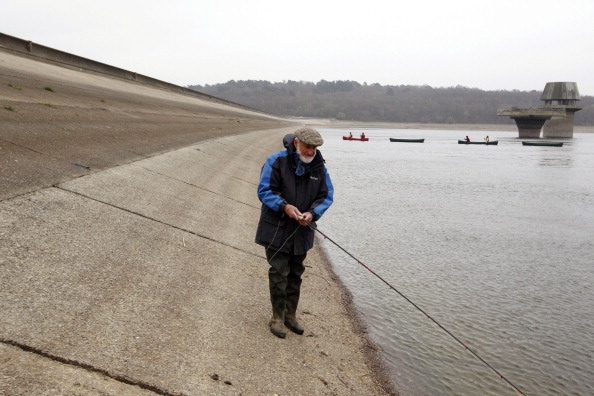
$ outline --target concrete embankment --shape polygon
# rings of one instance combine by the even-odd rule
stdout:
[[[267,284],[267,266],[261,248],[252,242],[260,208],[255,191],[261,165],[268,154],[281,148],[281,137],[296,126],[276,118],[101,75],[73,70],[0,51],[0,92],[2,129],[0,133],[0,332],[0,394],[129,395],[169,394],[200,395],[378,395],[389,393],[371,358],[370,346],[357,327],[345,293],[316,248],[308,257],[300,315],[306,330],[304,337],[291,334],[283,341],[271,335],[267,327],[270,311]]]

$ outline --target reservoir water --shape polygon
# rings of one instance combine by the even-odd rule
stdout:
[[[335,187],[335,202],[318,225],[321,230],[420,307],[527,395],[594,395],[594,185],[594,134],[576,133],[560,147],[524,147],[514,131],[472,131],[318,128],[326,141],[321,148]],[[378,346],[402,395],[513,395],[519,393],[417,309],[330,242],[319,240],[349,291],[368,328],[370,337]],[[473,140],[482,140],[486,134],[500,143],[496,146],[456,144],[467,134]],[[425,138],[425,143],[391,143],[388,137]],[[371,140],[367,142],[341,140],[351,130],[356,137],[363,131]]]

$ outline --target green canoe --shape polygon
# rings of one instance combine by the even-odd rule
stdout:
[[[563,146],[563,142],[550,142],[526,141],[522,141],[522,145],[527,146],[546,146],[557,147],[561,147]]]
[[[470,142],[463,140],[458,140],[458,144],[466,144],[493,145],[498,145],[498,141],[496,140],[487,142],[483,141],[470,141]]]
[[[408,139],[394,138],[390,138],[390,141],[393,142],[399,142],[418,143],[423,143],[425,139],[424,138],[418,139]]]

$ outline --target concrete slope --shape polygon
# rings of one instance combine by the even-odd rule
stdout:
[[[0,390],[10,394],[29,394],[56,388],[59,394],[105,392],[109,394],[141,394],[147,390],[169,394],[206,395],[244,395],[381,394],[365,352],[367,344],[355,330],[341,290],[316,250],[309,257],[300,312],[307,331],[304,336],[291,335],[284,341],[271,335],[267,327],[270,311],[267,287],[267,265],[261,248],[252,242],[260,209],[255,192],[260,167],[268,153],[279,150],[285,130],[255,132],[214,140],[90,175],[0,203],[1,232],[0,265],[2,269],[0,299],[3,314],[0,330],[4,358],[0,361]],[[96,374],[109,378],[105,387],[128,385],[115,392],[96,384]]]
[[[277,118],[118,79],[43,62],[0,50],[0,365],[0,395],[274,395],[378,395],[391,392],[351,310],[348,297],[317,248],[309,254],[299,313],[307,332],[303,337],[291,334],[284,341],[272,336],[267,325],[270,314],[266,264],[262,248],[253,243],[260,205],[255,194],[261,165],[268,154],[281,149],[282,136],[297,127]]]
[[[203,140],[254,130],[292,125],[287,121],[267,115],[102,74],[75,69],[0,49],[0,200],[103,169],[190,145]]]

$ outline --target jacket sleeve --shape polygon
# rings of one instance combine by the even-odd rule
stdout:
[[[261,202],[270,208],[275,211],[280,211],[282,204],[285,202],[283,197],[281,197],[279,189],[280,175],[280,171],[278,161],[281,156],[282,156],[283,152],[279,152],[270,156],[263,165],[258,186],[258,196]]]
[[[328,173],[326,168],[324,166],[324,183],[321,184],[318,194],[315,201],[311,206],[310,211],[314,217],[314,221],[318,220],[330,206],[333,202],[333,196],[334,190],[329,173]]]

